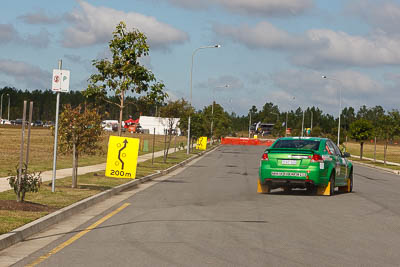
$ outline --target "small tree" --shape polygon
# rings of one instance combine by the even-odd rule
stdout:
[[[83,111],[81,106],[73,108],[69,105],[64,105],[64,111],[60,114],[59,127],[60,152],[67,153],[72,153],[73,158],[72,175],[72,188],[77,188],[78,156],[82,154],[94,154],[100,150],[99,142],[101,137],[102,131],[101,123],[102,119],[95,109],[85,108]]]
[[[187,110],[189,106],[188,102],[186,101],[182,98],[181,100],[173,101],[169,101],[167,105],[162,107],[161,106],[160,113],[161,117],[167,119],[168,134],[169,138],[168,139],[168,143],[164,157],[164,162],[166,161],[171,143],[173,131],[174,126],[177,125],[177,118],[181,118],[184,117]]]
[[[29,192],[38,192],[42,182],[41,178],[41,174],[39,171],[38,173],[34,172],[28,172],[28,170],[26,164],[24,164],[21,175],[20,180],[21,184],[19,184],[18,175],[19,171],[19,167],[17,165],[16,170],[17,175],[11,176],[8,178],[9,182],[9,184],[13,189],[17,197],[17,202],[24,202],[26,193]]]
[[[109,103],[116,105],[120,108],[118,133],[121,137],[121,129],[123,114],[123,110],[126,104],[137,104],[125,102],[125,97],[127,92],[131,92],[139,94],[146,92],[148,94],[140,96],[148,102],[157,103],[163,102],[167,95],[164,91],[164,84],[156,81],[154,74],[139,62],[140,58],[149,54],[149,47],[147,43],[147,37],[137,29],[127,31],[125,22],[120,22],[113,33],[113,39],[109,41],[109,46],[112,56],[112,60],[105,59],[97,60],[93,60],[93,65],[98,69],[98,74],[90,75],[88,89],[84,92],[86,96],[94,95]],[[113,92],[118,102],[112,102],[106,97],[108,90]]]
[[[350,137],[354,139],[358,142],[360,142],[360,159],[362,159],[363,155],[363,148],[364,142],[372,137],[374,133],[373,126],[371,122],[367,120],[363,119],[359,119],[354,122],[350,125],[350,129],[349,131]]]
[[[385,140],[384,147],[384,164],[386,164],[386,158],[389,139],[393,138],[395,135],[399,133],[399,128],[398,121],[396,121],[396,114],[398,117],[398,111],[389,112],[389,114],[387,115],[381,115],[377,124],[378,125],[376,131],[377,135],[381,137]]]

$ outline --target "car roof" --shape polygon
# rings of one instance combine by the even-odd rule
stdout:
[[[282,137],[277,140],[308,140],[317,141],[328,140],[328,138],[316,137]]]

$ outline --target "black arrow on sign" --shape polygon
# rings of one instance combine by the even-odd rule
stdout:
[[[121,158],[120,156],[122,151],[126,148],[128,142],[126,138],[123,142],[124,144],[124,145],[119,151],[118,158],[121,163],[122,163],[122,168],[121,168],[123,171],[124,167],[124,163]]]

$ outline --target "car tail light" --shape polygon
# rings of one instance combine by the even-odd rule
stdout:
[[[322,163],[323,161],[323,160],[322,156],[318,154],[314,154],[311,160],[311,162],[318,162]]]
[[[269,160],[268,157],[268,153],[263,153],[262,158],[262,160],[268,161]]]

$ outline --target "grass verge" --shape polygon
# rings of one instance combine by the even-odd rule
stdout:
[[[68,206],[81,200],[117,186],[131,181],[131,179],[125,179],[109,178],[104,176],[104,171],[101,171],[78,176],[78,188],[74,189],[71,188],[72,179],[69,177],[61,179],[57,179],[57,185],[55,194],[51,192],[51,182],[45,182],[43,183],[38,193],[27,193],[25,201],[44,205],[55,210]],[[49,211],[34,212],[30,211],[12,210],[0,210],[0,234],[4,234],[50,213]],[[192,154],[187,155],[185,150],[181,150],[169,155],[166,163],[163,162],[163,157],[155,158],[154,164],[149,160],[138,164],[136,178],[140,178],[161,170],[164,170],[181,162],[196,154],[201,152],[195,149]],[[0,200],[15,200],[16,197],[12,189],[4,192],[0,192]],[[211,146],[208,150],[213,148]]]
[[[351,158],[351,161],[364,163],[370,165],[374,166],[379,167],[385,168],[393,170],[400,170],[400,166],[386,164],[386,165],[382,163],[378,162],[376,162],[368,160],[361,160],[358,158]]]
[[[54,137],[50,129],[41,127],[42,128],[33,127],[31,131],[29,171],[44,171],[52,169],[53,159],[53,153]],[[14,172],[19,161],[21,138],[21,128],[8,128],[0,127],[0,177],[4,177]],[[150,134],[132,134],[125,132],[122,136],[136,138],[140,139],[140,146],[139,155],[151,153],[153,148],[153,137],[154,139],[154,150],[159,151],[164,149],[165,139],[164,135],[158,135],[154,136]],[[79,166],[87,166],[106,162],[107,151],[109,136],[118,135],[113,132],[104,132],[101,139],[102,154],[101,152],[96,155],[83,155],[79,157]],[[72,154],[64,155],[58,152],[57,159],[57,169],[70,168],[72,165]],[[181,143],[186,144],[186,137],[182,136],[174,136],[171,141],[171,149],[176,145],[178,147]],[[25,133],[24,150],[26,153],[27,135],[27,131]],[[147,144],[147,152],[145,151],[145,140]]]

